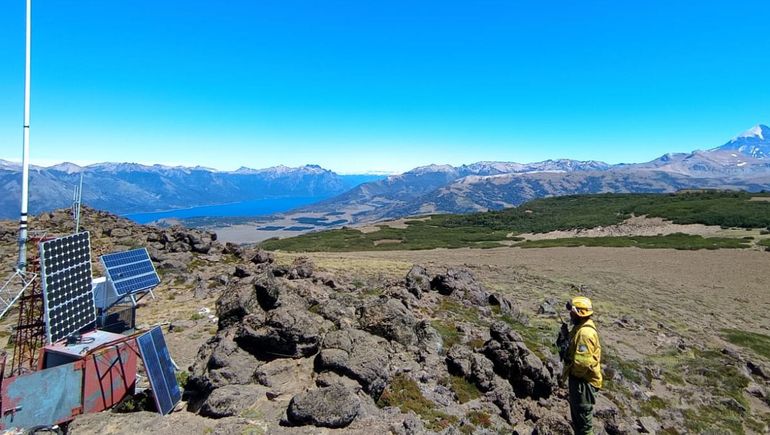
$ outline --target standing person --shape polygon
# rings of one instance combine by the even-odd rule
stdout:
[[[568,379],[570,412],[574,429],[577,435],[593,435],[592,425],[593,409],[595,401],[595,391],[602,388],[601,357],[601,347],[595,324],[591,318],[593,314],[592,303],[590,299],[582,296],[574,297],[567,305],[573,326],[569,334],[569,344],[566,354],[563,376]]]

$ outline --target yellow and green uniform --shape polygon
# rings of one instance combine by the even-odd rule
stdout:
[[[569,399],[572,418],[575,433],[579,435],[592,434],[592,416],[595,390],[602,388],[601,357],[601,347],[595,325],[590,318],[572,327],[570,334],[570,342],[565,362],[564,377],[569,379]]]

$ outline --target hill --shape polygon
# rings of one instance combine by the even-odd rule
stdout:
[[[644,216],[664,219],[680,225],[697,224],[724,227],[753,228],[770,228],[770,201],[760,200],[770,198],[770,194],[752,194],[744,192],[730,192],[708,191],[673,194],[611,194],[566,196],[533,200],[518,207],[496,212],[486,212],[463,215],[431,215],[423,218],[407,220],[401,225],[380,224],[367,230],[348,228],[311,233],[292,238],[268,240],[262,243],[263,248],[293,251],[346,251],[420,249],[474,247],[486,248],[506,245],[527,246],[519,235],[526,233],[543,233],[568,230],[582,230],[619,225],[633,216]],[[622,246],[669,247],[692,249],[712,247],[749,247],[728,238],[704,238],[698,235],[677,238],[642,239],[641,243],[632,240],[614,241]],[[614,245],[611,240],[593,242]],[[585,239],[580,243],[591,243]]]

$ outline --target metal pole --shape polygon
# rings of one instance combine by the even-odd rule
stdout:
[[[24,272],[26,269],[27,258],[26,257],[26,249],[28,220],[29,172],[29,146],[30,124],[30,83],[31,75],[30,71],[31,49],[31,4],[32,0],[26,0],[26,41],[24,107],[23,142],[22,173],[22,182],[20,224],[18,245],[19,249],[19,255],[17,267],[17,272]]]

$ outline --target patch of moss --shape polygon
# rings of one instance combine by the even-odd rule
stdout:
[[[485,428],[488,428],[492,426],[491,414],[480,410],[471,410],[465,415],[468,419],[473,425],[478,426]]]
[[[485,325],[485,322],[482,320],[478,311],[475,307],[469,307],[464,305],[456,300],[446,297],[441,299],[438,307],[437,312],[451,315],[453,317],[459,320],[465,321],[477,325]]]
[[[443,343],[445,348],[448,349],[457,344],[461,342],[460,332],[457,329],[455,324],[447,321],[433,320],[431,324],[436,330],[442,338]]]
[[[748,386],[748,380],[735,365],[720,352],[715,350],[708,350],[700,351],[696,350],[692,353],[692,357],[684,361],[681,366],[681,370],[688,383],[702,387],[716,397],[726,397],[733,398],[739,403],[748,408],[748,403],[742,391]]]
[[[642,373],[642,367],[640,363],[632,360],[624,359],[612,352],[605,351],[602,356],[603,362],[609,367],[621,374],[622,378],[637,384],[641,384],[643,380]]]
[[[743,421],[743,417],[734,412],[729,410],[721,405],[704,405],[694,409],[687,409],[683,411],[684,423],[685,427],[695,433],[705,433],[708,431],[712,433],[718,433],[716,429],[722,429],[734,434],[744,434]]]
[[[470,382],[461,376],[453,376],[451,375],[445,379],[445,383],[450,387],[457,397],[459,402],[463,404],[475,399],[481,397],[481,393],[476,386],[476,385]]]
[[[480,338],[476,338],[468,341],[468,345],[474,350],[482,348],[486,342],[486,341]]]
[[[458,422],[458,418],[447,414],[436,409],[436,404],[425,398],[419,388],[416,382],[404,374],[398,374],[392,378],[390,382],[380,397],[377,403],[380,407],[392,406],[397,407],[403,412],[413,411],[424,420],[428,429],[435,431],[441,431]]]
[[[657,416],[659,410],[668,408],[670,406],[669,402],[664,399],[657,396],[651,396],[649,399],[641,403],[640,407],[643,413],[647,415]]]
[[[760,356],[761,356],[770,360],[770,336],[752,332],[733,329],[722,329],[722,335],[724,339],[731,343],[751,350]]]
[[[190,375],[188,371],[180,371],[176,373],[176,378],[179,385],[180,389],[184,390],[185,387],[189,379]]]

